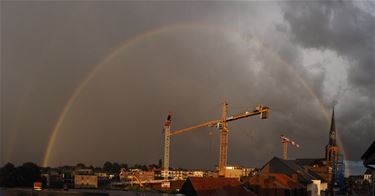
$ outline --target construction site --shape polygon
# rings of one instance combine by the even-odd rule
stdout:
[[[223,101],[221,119],[211,120],[187,127],[178,129],[172,129],[173,121],[173,114],[169,111],[163,125],[164,129],[163,161],[162,168],[153,180],[142,180],[142,175],[139,173],[133,173],[132,178],[132,185],[137,185],[141,187],[158,187],[163,190],[173,190],[188,195],[202,195],[198,192],[213,193],[210,195],[215,195],[219,189],[226,195],[333,195],[344,192],[344,166],[342,153],[336,143],[336,132],[334,114],[333,110],[329,134],[329,141],[325,148],[325,157],[316,159],[308,158],[303,158],[292,160],[288,158],[288,146],[296,149],[300,148],[300,144],[284,135],[280,135],[280,145],[283,149],[282,158],[274,157],[262,167],[257,169],[242,168],[234,165],[228,164],[228,139],[230,131],[229,126],[230,122],[234,122],[241,119],[258,116],[261,120],[265,120],[269,118],[270,108],[266,106],[260,105],[253,110],[233,115],[229,115],[227,101]],[[170,166],[170,158],[171,140],[174,136],[188,133],[204,127],[213,127],[217,129],[220,137],[218,166],[215,171],[210,172],[204,171],[179,171]]]

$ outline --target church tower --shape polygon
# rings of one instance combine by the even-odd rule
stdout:
[[[335,119],[334,114],[334,110],[333,108],[331,123],[329,134],[329,140],[325,150],[326,150],[326,161],[328,168],[328,182],[330,182],[331,190],[337,175],[338,173],[339,151],[339,147],[337,146],[336,137]]]
[[[333,108],[331,123],[329,134],[329,141],[327,145],[326,146],[326,159],[327,163],[331,164],[338,161],[339,148],[338,147],[336,141],[336,132],[335,123],[334,110]]]

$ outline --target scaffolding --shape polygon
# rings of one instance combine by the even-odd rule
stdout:
[[[344,162],[343,155],[342,153],[339,153],[337,159],[336,161],[336,158],[333,162],[332,167],[333,174],[332,172],[332,183],[331,187],[333,192],[342,193],[346,192],[345,191],[345,184],[344,180],[345,168]]]
[[[338,157],[337,168],[337,175],[335,177],[335,182],[337,183],[339,190],[339,192],[343,193],[345,190],[345,185],[344,178],[345,172],[344,157],[342,153],[339,153]]]

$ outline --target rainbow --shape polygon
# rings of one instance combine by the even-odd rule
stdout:
[[[66,116],[72,107],[74,103],[79,96],[81,92],[100,70],[108,64],[112,59],[118,55],[125,49],[130,48],[153,36],[163,33],[165,33],[181,29],[198,28],[204,28],[231,34],[239,34],[239,33],[231,29],[219,26],[215,26],[211,24],[201,23],[186,23],[182,24],[177,24],[158,27],[147,31],[142,33],[127,40],[121,44],[111,52],[91,70],[74,91],[68,100],[65,106],[60,114],[49,138],[46,150],[44,155],[43,162],[43,166],[45,167],[49,166],[49,160],[56,141],[57,136]],[[317,101],[322,111],[328,122],[330,121],[330,114],[326,109],[323,103],[316,94],[313,89],[306,80],[303,79],[303,78],[294,67],[294,66],[286,61],[279,55],[272,50],[263,43],[257,39],[251,39],[258,42],[260,46],[270,52],[271,55],[275,58],[282,64],[287,66],[288,70],[292,72],[305,88],[310,95]],[[337,137],[339,145],[342,146],[341,138],[339,136]],[[347,157],[345,152],[343,149],[344,157]],[[349,171],[346,165],[346,171]]]

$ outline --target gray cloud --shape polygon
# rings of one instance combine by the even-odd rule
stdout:
[[[293,42],[305,48],[313,48],[321,50],[332,50],[349,62],[348,78],[347,82],[349,86],[338,89],[333,102],[340,100],[338,107],[339,112],[338,117],[340,131],[343,133],[342,138],[349,152],[349,158],[358,159],[367,146],[375,137],[374,124],[375,96],[375,62],[374,58],[375,44],[375,16],[366,11],[354,2],[335,2],[308,2],[292,4],[283,4],[283,16],[288,25],[291,39]],[[373,2],[368,2],[369,6],[366,8],[373,9]]]

